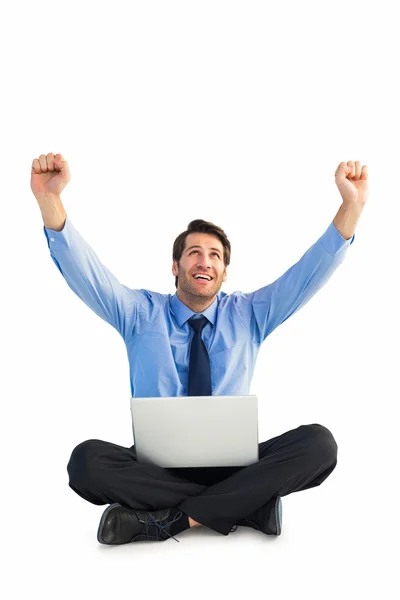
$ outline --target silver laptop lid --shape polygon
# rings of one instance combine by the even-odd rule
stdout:
[[[131,407],[134,442],[138,462],[155,464],[165,468],[228,466],[246,466],[258,461],[258,399],[255,394],[245,396],[206,396],[139,398],[131,398]]]

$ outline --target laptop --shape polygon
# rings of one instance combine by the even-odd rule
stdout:
[[[166,468],[247,466],[259,460],[258,447],[258,398],[255,394],[241,396],[196,396],[131,398],[131,409],[134,443],[138,462],[153,464]]]

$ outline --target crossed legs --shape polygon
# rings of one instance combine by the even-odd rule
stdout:
[[[259,509],[275,496],[281,496],[320,485],[335,468],[337,459],[337,445],[330,431],[321,425],[313,424],[301,426],[259,444],[259,461],[246,467],[198,469],[166,469],[137,462],[134,447],[128,448],[100,440],[88,440],[78,445],[73,451],[67,467],[70,487],[83,498],[96,505],[119,503],[133,509],[151,511],[175,506],[187,515],[192,526],[203,525],[225,535],[229,533],[233,525]]]

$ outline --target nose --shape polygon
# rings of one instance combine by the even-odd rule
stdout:
[[[211,263],[211,259],[206,256],[199,256],[198,258],[197,265],[196,265],[198,269],[206,271],[211,269],[212,264]]]

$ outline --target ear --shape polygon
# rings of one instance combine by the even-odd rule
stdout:
[[[224,283],[227,279],[227,270],[226,267],[224,273],[223,277],[223,281]]]
[[[178,268],[177,261],[173,261],[172,269],[172,273],[175,277],[178,276]]]

